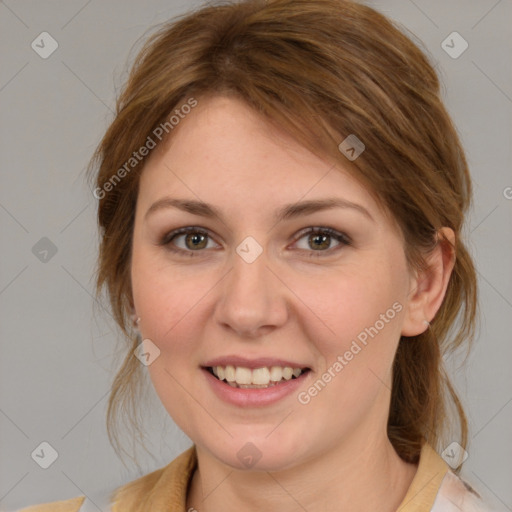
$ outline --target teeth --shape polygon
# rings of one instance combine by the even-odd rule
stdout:
[[[270,378],[272,381],[277,382],[281,381],[283,376],[281,367],[273,366],[270,370]]]
[[[250,369],[242,367],[237,367],[236,369],[235,376],[235,380],[237,384],[251,384],[252,382],[252,372]]]
[[[290,367],[285,367],[283,370],[283,378],[287,380],[289,380],[292,378],[293,374],[293,369]]]
[[[268,369],[269,368],[264,367],[262,368],[254,369],[252,372],[252,380],[250,383],[257,385],[268,385],[270,381],[270,373]]]
[[[227,380],[229,382],[235,382],[235,369],[233,366],[229,365],[225,367],[225,380]],[[218,366],[217,369],[219,368]]]
[[[283,367],[273,366],[269,368],[265,367],[253,369],[242,367],[236,367],[229,365],[227,366],[218,366],[212,367],[212,371],[219,380],[224,380],[233,387],[248,388],[264,388],[272,386],[283,380],[288,381],[293,377],[298,378],[303,372],[302,368]]]

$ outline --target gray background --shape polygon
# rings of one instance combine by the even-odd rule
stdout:
[[[2,243],[0,270],[1,349],[0,368],[0,507],[4,510],[30,504],[73,497],[128,482],[141,474],[134,468],[124,468],[107,442],[104,420],[113,361],[119,354],[115,330],[109,318],[94,312],[93,271],[97,245],[94,198],[84,182],[84,168],[112,115],[115,94],[126,77],[127,65],[139,44],[132,46],[153,25],[202,3],[187,1],[9,0],[0,3],[1,66],[0,71],[1,155],[0,220]],[[511,149],[512,95],[511,84],[512,0],[433,1],[421,0],[383,0],[367,2],[403,24],[427,45],[444,83],[444,96],[465,145],[475,185],[475,202],[467,232],[478,269],[482,309],[482,327],[465,371],[452,358],[448,361],[470,417],[471,441],[463,475],[491,502],[512,509],[512,376],[509,368],[512,360],[512,198]],[[163,466],[190,445],[189,439],[176,428],[151,389],[148,395],[148,435],[154,456],[142,458],[143,473]],[[42,59],[30,46],[42,31],[48,31],[60,46],[48,59]],[[45,440],[58,452],[58,459],[47,469],[42,469],[30,455]],[[467,50],[455,60],[440,45],[455,30],[470,44]],[[45,254],[32,248],[44,237],[52,241],[58,252]]]

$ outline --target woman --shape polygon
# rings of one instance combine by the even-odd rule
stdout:
[[[113,491],[104,505],[117,511],[342,510],[419,511],[488,511],[477,494],[457,476],[468,438],[465,414],[444,370],[442,354],[470,341],[474,331],[477,292],[474,266],[460,235],[471,196],[471,182],[460,141],[440,98],[438,77],[422,52],[385,17],[368,7],[346,0],[249,0],[229,5],[207,6],[162,28],[142,49],[117,104],[117,114],[97,150],[93,164],[101,239],[97,291],[106,287],[117,322],[130,341],[110,396],[108,424],[112,441],[120,453],[114,423],[120,412],[136,406],[136,387],[143,371],[149,371],[154,388],[170,416],[195,444],[167,466]],[[98,500],[83,497],[30,509],[73,511],[99,504]],[[455,406],[459,433],[449,435],[449,406]],[[449,465],[436,453],[447,448],[454,462]]]

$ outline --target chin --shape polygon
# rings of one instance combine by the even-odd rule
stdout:
[[[304,448],[307,444],[303,436],[297,436],[296,441],[290,434],[283,431],[281,436],[277,436],[275,432],[269,435],[270,430],[266,428],[264,433],[260,436],[254,434],[254,426],[250,426],[252,433],[247,435],[237,435],[220,445],[218,439],[213,439],[204,446],[216,459],[236,470],[277,472],[289,469],[295,466],[305,457]]]

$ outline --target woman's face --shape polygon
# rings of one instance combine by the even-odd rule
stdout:
[[[405,320],[412,281],[407,269],[402,238],[365,189],[340,166],[325,162],[270,126],[242,102],[224,97],[198,99],[198,105],[181,121],[168,145],[155,148],[141,176],[134,231],[131,275],[135,310],[141,318],[139,328],[150,353],[148,370],[157,393],[171,417],[198,446],[229,466],[272,470],[285,469],[341,447],[348,439],[355,448],[385,436],[390,396],[392,363]],[[238,387],[247,383],[264,383],[258,388]],[[296,379],[288,368],[305,370]],[[173,234],[176,230],[191,227],[190,233]],[[215,377],[207,367],[220,367]],[[230,384],[217,377],[237,381]],[[328,201],[339,204],[325,207]]]

